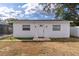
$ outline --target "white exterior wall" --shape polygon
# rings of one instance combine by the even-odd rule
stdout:
[[[35,35],[38,35],[39,33],[36,33],[38,31],[38,29],[35,29],[35,26],[37,26],[37,27],[42,24],[44,26],[44,37],[50,37],[50,38],[67,38],[70,37],[70,22],[67,21],[53,21],[53,22],[49,22],[49,21],[44,23],[44,22],[36,22],[36,23],[32,23],[32,22],[18,22],[13,24],[13,35],[14,37],[35,37]],[[31,26],[31,30],[30,31],[24,31],[22,30],[22,25],[30,25]],[[53,31],[52,28],[53,25],[61,25],[61,30],[60,31]],[[46,27],[46,26],[48,26]],[[35,33],[36,33],[36,34]]]
[[[22,25],[24,25],[24,24],[15,24],[13,25],[13,35],[14,37],[33,37],[33,32],[34,30],[33,30],[33,25],[32,24],[30,24],[31,25],[31,30],[30,31],[24,31],[22,30]],[[26,24],[25,25],[26,25]],[[27,24],[28,25],[28,24]]]
[[[71,27],[70,30],[70,35],[72,36],[79,37],[79,26],[74,26],[76,27]]]
[[[52,24],[50,25],[49,26],[48,30],[46,29],[45,35],[46,37],[57,38],[66,38],[70,37],[70,29],[69,24],[60,24],[56,23],[58,24],[53,24],[54,25],[61,25],[61,30],[59,31],[52,31]]]

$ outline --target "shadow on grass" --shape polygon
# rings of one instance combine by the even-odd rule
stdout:
[[[79,42],[79,38],[75,37],[71,37],[69,38],[50,38],[50,40],[42,40],[44,41],[38,40],[33,40],[33,38],[19,38],[17,39],[22,41],[20,42]]]
[[[23,42],[29,41],[33,41],[33,37],[30,37],[26,38],[15,38],[22,41]]]
[[[79,38],[58,38],[52,39],[51,37],[51,42],[79,42]]]
[[[42,40],[44,41],[38,40],[33,40],[33,37],[23,38],[19,38],[15,37],[17,38],[11,37],[6,38],[8,39],[17,41],[20,40],[22,42],[79,42],[79,38],[75,37],[65,38],[50,38],[50,40]]]

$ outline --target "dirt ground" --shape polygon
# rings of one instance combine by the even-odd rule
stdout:
[[[70,42],[64,41],[65,42],[60,41],[60,42],[56,40],[57,41],[49,41],[43,42],[45,41],[41,42],[30,42],[26,41],[28,42],[20,41],[0,41],[0,56],[19,56],[17,55],[22,56],[79,56],[79,46],[79,38],[76,38],[76,39],[77,40],[78,40],[78,41],[76,41],[72,42],[74,41],[68,41]],[[73,40],[75,40],[75,39],[75,38],[71,38]]]

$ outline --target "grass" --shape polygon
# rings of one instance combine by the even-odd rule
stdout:
[[[72,38],[51,38],[50,37],[51,41],[56,42],[79,42],[79,38],[75,37],[70,37]]]
[[[51,41],[46,42],[48,41],[43,42],[45,41],[41,42],[33,42],[35,41],[31,42],[27,41],[28,42],[16,41],[18,40],[22,40],[17,38],[12,37],[8,37],[6,38],[1,40],[0,43],[0,57],[1,55],[4,56],[17,56],[17,55],[21,56],[25,56],[29,55],[29,56],[33,55],[33,56],[37,55],[38,57],[39,55],[43,56],[41,55],[46,56],[50,56],[48,55],[55,56],[79,56],[79,38],[72,37],[70,38],[64,38],[66,39],[62,38],[58,39],[56,38],[52,38]],[[6,40],[8,41],[5,41]]]
[[[17,37],[14,38],[20,40],[24,41],[29,40],[33,40],[33,37],[24,37],[26,38],[22,37],[19,38]]]

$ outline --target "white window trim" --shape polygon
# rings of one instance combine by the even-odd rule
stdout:
[[[25,31],[30,31],[30,25],[22,25],[22,30]]]
[[[53,25],[52,28],[53,26],[52,30],[55,31],[61,31],[61,25]],[[56,26],[60,26],[58,27],[56,29]]]

